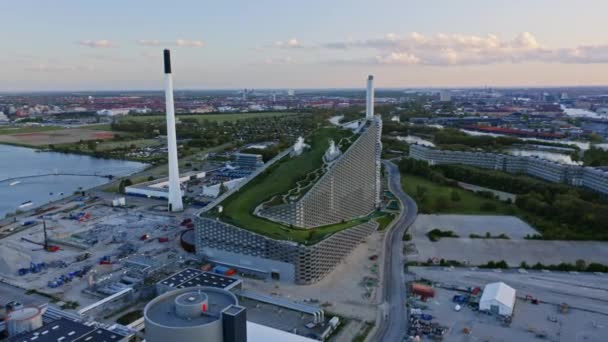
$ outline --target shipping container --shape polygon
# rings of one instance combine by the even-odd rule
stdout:
[[[224,275],[231,270],[227,267],[218,265],[213,268],[213,272],[219,274]]]
[[[417,283],[412,283],[411,286],[411,290],[413,294],[420,296],[423,300],[434,297],[434,290],[432,287],[425,285]]]

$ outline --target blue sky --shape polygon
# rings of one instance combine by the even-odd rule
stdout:
[[[378,86],[386,87],[594,85],[608,84],[608,36],[603,26],[608,8],[608,0],[431,0],[418,1],[400,0],[306,0],[141,1],[115,0],[93,1],[0,0],[0,13],[2,52],[0,56],[0,91],[48,90],[157,89],[162,83],[161,54],[164,46],[173,50],[175,85],[180,88],[253,88],[361,87],[368,73],[375,73]]]

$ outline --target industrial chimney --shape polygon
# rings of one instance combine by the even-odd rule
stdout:
[[[179,178],[178,160],[176,136],[175,119],[173,92],[173,86],[171,70],[170,53],[169,49],[164,49],[164,56],[165,90],[166,111],[167,129],[168,159],[169,179],[169,187],[168,210],[174,212],[183,210],[182,195]]]
[[[369,75],[367,81],[366,103],[366,119],[369,120],[373,119],[374,115],[374,94],[373,79],[373,75]]]

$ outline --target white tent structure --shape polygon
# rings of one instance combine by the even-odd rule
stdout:
[[[504,316],[512,316],[516,297],[516,290],[502,282],[497,282],[495,283],[491,283],[486,285],[480,300],[479,307],[480,311],[486,311]]]

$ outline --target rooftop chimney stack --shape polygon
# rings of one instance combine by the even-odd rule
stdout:
[[[164,49],[164,56],[165,90],[166,111],[167,129],[168,161],[169,177],[169,190],[168,211],[173,212],[182,211],[183,209],[182,195],[179,178],[178,159],[176,136],[175,119],[173,92],[173,86],[171,70],[170,53],[169,49]]]
[[[374,92],[373,79],[373,75],[369,75],[367,81],[366,103],[366,119],[369,120],[373,119],[374,115]]]

